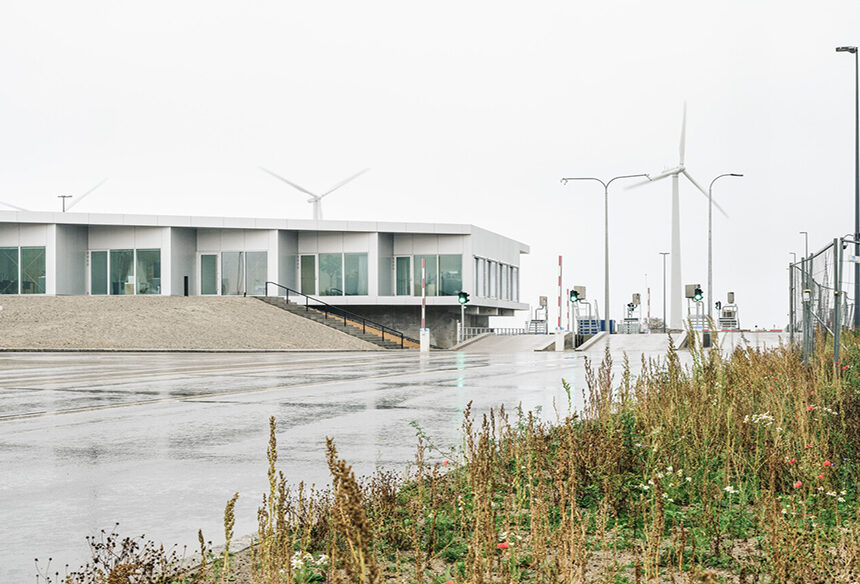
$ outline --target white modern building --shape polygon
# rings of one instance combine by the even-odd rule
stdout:
[[[520,255],[530,251],[527,245],[472,225],[169,216],[0,211],[0,294],[93,295],[283,295],[283,289],[266,282],[272,282],[380,322],[418,338],[421,298],[421,262],[425,260],[427,323],[435,343],[444,347],[453,344],[460,312],[457,296],[461,290],[470,293],[466,326],[487,326],[488,316],[508,316],[529,306],[519,301]]]

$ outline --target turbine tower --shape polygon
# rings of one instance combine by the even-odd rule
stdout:
[[[313,204],[313,219],[318,221],[322,219],[321,200],[325,197],[368,171],[370,169],[365,169],[355,174],[340,182],[321,194],[316,194],[285,178],[263,167],[260,167],[261,170],[282,181],[288,184],[301,192],[310,196],[307,202]]]
[[[685,163],[686,119],[686,101],[684,104],[679,149],[679,162],[678,166],[662,172],[646,181],[634,184],[627,188],[633,188],[669,177],[672,179],[671,256],[671,275],[669,327],[673,329],[681,329],[683,325],[682,305],[683,289],[681,274],[680,212],[679,208],[680,200],[679,191],[680,175],[684,175],[707,199],[709,193],[687,172]],[[715,201],[714,206],[725,216],[727,216],[725,212]]]

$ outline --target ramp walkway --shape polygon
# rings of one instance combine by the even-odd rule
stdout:
[[[632,335],[622,334],[604,335],[596,339],[594,343],[586,345],[581,352],[591,357],[602,355],[608,346],[612,354],[619,354],[625,352],[632,357],[644,353],[651,353],[662,355],[668,351],[669,345],[669,336],[661,333]],[[686,337],[686,333],[677,333],[672,336],[676,347],[680,346]]]
[[[718,337],[721,351],[725,354],[730,354],[737,348],[745,348],[750,347],[755,348],[768,349],[778,347],[781,343],[787,345],[789,341],[789,333],[783,332],[755,331],[749,332],[720,332]]]
[[[554,335],[501,335],[489,334],[466,345],[459,350],[469,353],[515,353],[535,351],[539,351],[554,345],[555,341]]]

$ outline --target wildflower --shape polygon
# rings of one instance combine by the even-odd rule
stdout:
[[[817,486],[817,489],[819,492],[824,491],[824,487],[819,486],[818,488]]]
[[[816,406],[812,405],[811,405],[806,408],[807,413],[808,412],[812,412],[811,411],[815,410]]]
[[[497,549],[508,549],[509,547],[509,543],[507,542],[500,542],[502,543],[497,543],[496,546]]]
[[[447,460],[443,460],[442,464],[444,465],[442,466],[447,466],[449,463],[450,462],[446,459]]]
[[[505,541],[507,537],[507,532],[501,532],[499,535],[499,540],[501,541]]]
[[[823,474],[818,474],[816,478],[820,480],[823,480],[825,478]]]
[[[691,482],[692,480],[692,478],[688,476],[687,475],[686,480],[687,482]]]
[[[838,497],[837,500],[840,503],[844,503],[845,501],[846,500],[842,497]]]
[[[841,368],[844,370],[846,370],[850,368],[850,365],[845,365]]]
[[[803,483],[799,480],[798,479],[793,485],[795,489],[802,487]]]
[[[672,466],[668,466],[666,469],[666,471],[670,473],[674,472],[674,470]]]
[[[847,491],[843,490],[839,492],[841,493],[840,494],[844,496],[845,495],[847,494]]]
[[[827,492],[826,495],[830,497],[836,497],[836,493],[831,491],[829,492]]]
[[[658,472],[656,475],[656,476],[658,479],[662,479],[664,476],[665,475],[661,472]]]
[[[813,447],[809,444],[808,444],[804,447],[807,449],[811,449]]]
[[[772,385],[768,387],[769,390],[773,390],[773,386]]]
[[[791,458],[788,462],[788,464],[795,464],[796,462],[796,458]]]
[[[450,580],[444,583],[442,584],[454,584],[454,581],[452,580]]]
[[[724,491],[731,494],[735,494],[739,492],[733,487],[734,486],[729,485],[724,488]]]
[[[650,487],[644,484],[639,483],[638,488],[639,488],[644,491],[648,491]]]
[[[827,460],[825,460],[823,464],[826,467],[832,467],[832,465],[831,461]]]

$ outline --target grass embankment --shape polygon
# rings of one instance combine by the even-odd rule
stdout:
[[[860,435],[860,342],[849,337],[842,362],[836,365],[823,347],[809,367],[790,349],[738,351],[725,361],[717,351],[695,350],[691,368],[682,368],[673,349],[661,363],[645,363],[635,380],[626,366],[615,383],[609,354],[596,370],[588,367],[584,411],[545,424],[529,413],[500,411],[475,421],[466,409],[461,446],[442,454],[420,435],[412,479],[403,484],[386,472],[358,481],[330,441],[327,454],[334,484],[329,491],[308,493],[302,486],[293,491],[277,471],[274,425],[269,446],[269,490],[259,507],[257,544],[233,557],[202,551],[210,560],[190,573],[164,581],[284,583],[327,582],[372,583],[608,582],[851,582],[860,577],[860,523],[856,489]],[[229,540],[232,506],[224,518]]]

